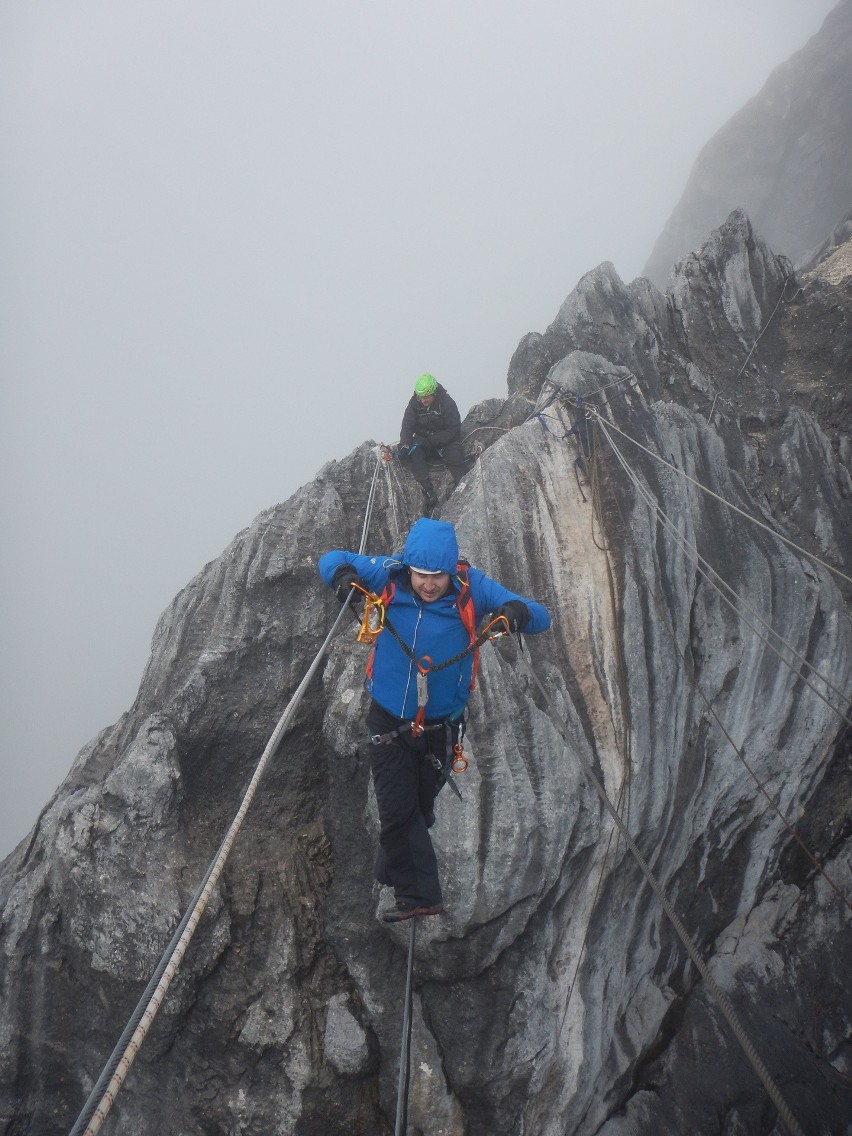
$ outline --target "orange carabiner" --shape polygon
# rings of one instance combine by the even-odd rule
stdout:
[[[424,723],[425,715],[425,705],[423,705],[418,708],[417,714],[411,724],[411,732],[413,737],[418,737],[425,732],[425,727]]]
[[[459,774],[464,773],[468,767],[468,759],[465,757],[463,743],[460,740],[453,745],[454,758],[451,767],[453,772]]]
[[[483,629],[480,636],[489,639],[493,639],[512,633],[507,616],[499,615],[489,622]]]
[[[365,605],[360,628],[357,635],[357,642],[369,645],[373,644],[379,633],[383,630],[385,611],[384,605],[379,597],[374,595],[357,584],[352,584],[353,588],[363,593],[365,600]]]

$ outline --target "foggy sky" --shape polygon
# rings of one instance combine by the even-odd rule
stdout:
[[[393,442],[413,382],[423,369],[435,373],[465,411],[481,398],[504,396],[507,365],[522,335],[546,327],[581,274],[610,259],[626,281],[638,274],[681,192],[698,150],[818,28],[835,0],[719,0],[702,6],[678,0],[517,0],[267,2],[206,0],[1,0],[0,10],[0,326],[3,565],[0,769],[0,857],[25,835],[82,746],[133,702],[157,617],[178,590],[244,526],[367,438]]]

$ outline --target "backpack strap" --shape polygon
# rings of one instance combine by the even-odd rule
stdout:
[[[468,561],[460,560],[456,567],[456,578],[460,587],[456,598],[457,606],[461,620],[468,633],[470,645],[474,645],[476,641],[476,615],[469,584],[468,570],[470,566]],[[473,666],[470,687],[471,691],[475,690],[475,686],[479,661],[479,646],[474,646],[473,655]]]

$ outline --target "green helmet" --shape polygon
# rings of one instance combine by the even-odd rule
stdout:
[[[414,390],[415,395],[419,398],[430,396],[435,394],[438,384],[434,376],[428,373],[423,373],[416,382]]]

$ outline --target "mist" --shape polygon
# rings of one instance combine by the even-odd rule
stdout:
[[[0,340],[2,355],[2,522],[4,535],[0,856],[24,837],[82,746],[132,704],[159,613],[196,572],[254,518],[366,439],[393,442],[416,376],[426,369],[439,377],[464,412],[482,398],[504,396],[507,365],[522,335],[545,328],[581,275],[609,259],[626,281],[639,274],[702,146],[819,27],[834,0],[722,0],[701,7],[676,0],[572,2],[297,3],[29,1],[0,5]]]

